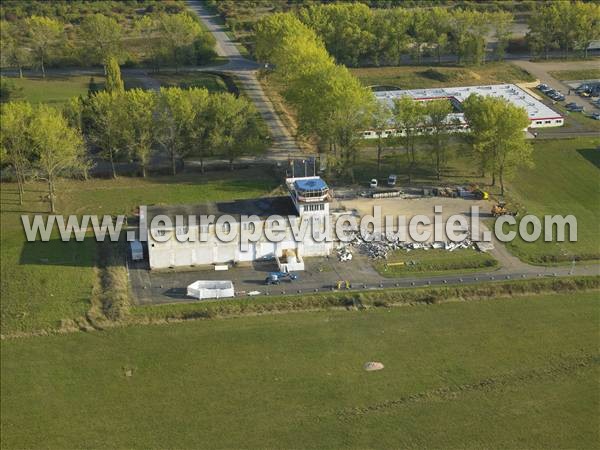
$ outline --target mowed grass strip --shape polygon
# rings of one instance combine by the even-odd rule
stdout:
[[[600,138],[579,138],[570,140],[553,140],[535,141],[534,146],[534,167],[518,171],[510,183],[509,196],[513,201],[524,205],[526,212],[540,217],[543,222],[543,215],[574,215],[577,220],[577,242],[558,242],[554,236],[554,242],[544,242],[543,238],[530,244],[518,238],[508,244],[508,248],[523,260],[538,264],[545,264],[559,262],[569,262],[573,259],[600,259],[600,172],[598,150]]]
[[[94,280],[94,268],[96,264],[96,241],[87,238],[82,242],[62,243],[56,231],[49,242],[26,242],[20,215],[46,214],[49,206],[43,200],[46,194],[46,186],[41,183],[30,183],[26,185],[25,205],[19,206],[16,183],[1,183],[1,237],[0,241],[1,283],[1,333],[6,334],[53,329],[59,327],[61,319],[72,319],[84,315],[88,309]],[[181,174],[175,177],[151,177],[146,179],[123,177],[113,180],[94,179],[87,181],[63,180],[58,187],[58,213],[66,215],[96,214],[101,215],[131,214],[140,205],[163,204],[192,204],[212,200],[225,200],[263,196],[278,185],[274,178],[258,168],[233,172],[212,172],[202,175],[195,173]]]
[[[600,79],[600,69],[582,69],[578,70],[572,70],[552,71],[548,73],[555,78],[561,80],[581,80],[596,79]]]
[[[421,249],[408,251],[400,250],[392,252],[385,261],[375,261],[374,268],[382,275],[389,278],[415,276],[419,277],[470,272],[493,269],[497,265],[497,261],[490,255],[471,249],[459,249],[451,252],[443,249],[434,249],[426,250]]]
[[[365,86],[391,86],[403,89],[411,89],[459,86],[530,82],[535,80],[528,72],[509,63],[496,62],[486,64],[478,68],[449,66],[433,67],[429,68],[425,66],[406,66],[350,69],[353,74],[360,79]]]
[[[600,307],[596,292],[567,294],[362,311],[336,311],[248,317],[237,319],[121,328],[107,331],[2,341],[1,423],[4,448],[35,448],[42,441],[47,448],[70,448],[81,444],[96,448],[146,448],[167,447],[190,448],[291,448],[300,445],[304,448],[378,447],[590,448],[598,442],[596,420],[599,401],[597,380]],[[366,361],[380,361],[386,366],[383,371],[368,373],[361,368]]]

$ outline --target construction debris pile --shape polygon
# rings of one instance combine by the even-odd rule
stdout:
[[[379,233],[372,234],[364,239],[357,232],[349,242],[341,244],[337,249],[338,260],[343,262],[352,260],[352,250],[355,250],[362,254],[366,255],[371,259],[387,259],[389,251],[402,250],[408,251],[422,249],[422,250],[439,249],[449,251],[453,251],[459,249],[478,248],[475,243],[468,238],[460,242],[453,242],[439,241],[427,243],[414,242],[404,242],[399,239],[395,240],[388,240],[384,238],[379,239]]]

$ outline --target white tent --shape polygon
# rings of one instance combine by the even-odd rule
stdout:
[[[199,299],[220,298],[234,297],[234,287],[232,281],[226,280],[199,280],[187,286],[187,296],[194,297]]]

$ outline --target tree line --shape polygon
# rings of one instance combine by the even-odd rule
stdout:
[[[188,12],[170,13],[163,11],[141,15],[126,25],[111,16],[100,13],[85,15],[76,26],[62,21],[55,17],[34,15],[11,21],[3,20],[0,27],[1,35],[1,62],[3,66],[17,68],[21,77],[23,68],[32,67],[40,69],[44,77],[47,66],[79,65],[83,66],[104,65],[106,60],[110,56],[116,57],[119,61],[131,64],[145,63],[156,69],[166,66],[179,67],[186,64],[194,65],[204,63],[214,57],[214,39],[211,34],[205,31],[194,16]]]
[[[505,11],[490,12],[459,8],[451,9],[442,7],[373,9],[362,3],[336,3],[334,4],[317,4],[298,9],[297,14],[301,21],[316,31],[323,40],[327,49],[337,61],[349,66],[356,66],[368,64],[381,65],[400,64],[402,56],[409,55],[419,64],[424,54],[435,55],[440,63],[444,55],[456,55],[457,63],[479,64],[485,62],[487,37],[491,33],[497,41],[495,53],[496,59],[503,59],[510,37],[510,27],[514,19],[512,13]]]
[[[199,161],[203,172],[205,159],[211,157],[229,160],[231,169],[240,156],[258,154],[266,148],[264,127],[252,103],[245,98],[228,93],[209,93],[205,88],[161,88],[159,92],[138,89],[124,90],[116,59],[108,60],[106,89],[85,97],[74,98],[60,111],[45,105],[35,107],[26,102],[9,102],[2,105],[0,126],[2,162],[11,166],[15,174],[21,204],[26,182],[32,179],[47,181],[50,210],[55,212],[56,181],[59,176],[78,176],[86,178],[93,164],[92,153],[110,164],[112,177],[117,177],[115,163],[123,161],[136,162],[140,169],[140,176],[145,177],[152,156],[170,160],[172,174],[176,175],[177,163],[192,156]]]
[[[515,20],[514,12],[528,11],[527,19],[530,30],[524,41],[534,55],[548,57],[550,50],[562,50],[566,56],[576,51],[585,57],[590,42],[600,38],[600,5],[596,2],[570,1],[566,0],[529,2],[501,2],[481,3],[469,1],[406,1],[316,2],[302,0],[290,2],[256,1],[241,2],[212,0],[212,4],[226,19],[232,30],[243,30],[242,35],[250,47],[254,44],[245,34],[252,32],[254,20],[259,11],[269,8],[273,11],[293,12],[323,40],[327,49],[337,62],[350,66],[379,65],[399,65],[403,57],[410,57],[413,62],[420,63],[424,56],[436,58],[439,64],[442,60],[466,64],[480,64],[486,61],[488,43],[493,40],[493,59],[502,60],[511,45],[521,46],[521,40],[513,40],[512,27]]]

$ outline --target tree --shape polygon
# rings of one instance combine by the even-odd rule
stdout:
[[[63,25],[56,20],[48,17],[32,16],[25,21],[31,43],[32,50],[38,59],[43,76],[45,79],[45,62],[48,57],[48,53],[57,42],[61,35],[63,30]]]
[[[157,28],[160,35],[161,42],[164,47],[164,54],[170,56],[175,66],[176,70],[193,56],[194,52],[193,44],[204,33],[199,23],[186,13],[179,13],[177,14],[159,14],[157,17]]]
[[[215,104],[214,97],[209,96],[207,89],[194,88],[189,90],[189,96],[191,103],[193,116],[190,124],[190,128],[186,136],[187,144],[186,146],[191,154],[200,159],[201,168],[201,172],[204,173],[204,162],[207,157],[213,154],[214,149],[210,146],[210,137],[211,125],[215,120],[215,113],[219,111],[212,107]]]
[[[0,102],[4,103],[18,99],[22,97],[23,92],[23,88],[16,85],[13,79],[1,76],[0,77]]]
[[[441,59],[442,55],[446,50],[449,43],[451,31],[451,13],[446,8],[440,7],[433,7],[430,12],[430,21],[433,31],[433,44],[435,45],[438,62],[438,64],[441,64]]]
[[[452,104],[447,100],[437,100],[425,102],[425,115],[427,116],[428,134],[428,140],[433,149],[435,162],[437,179],[440,180],[441,176],[441,171],[447,160],[447,146],[449,138],[449,127],[450,125],[448,116],[452,111]]]
[[[92,63],[104,65],[105,74],[107,72],[107,63],[110,57],[118,58],[122,51],[122,27],[114,18],[98,13],[99,14],[86,15],[79,29],[80,33],[79,39],[84,43],[85,55]]]
[[[236,97],[229,93],[214,94],[213,113],[214,120],[209,133],[209,140],[213,148],[229,161],[231,170],[233,170],[235,160],[244,155],[257,154],[265,150],[265,144],[262,138],[257,113],[253,105],[244,97]]]
[[[127,121],[125,106],[123,100],[123,95],[104,91],[100,91],[91,98],[88,106],[89,110],[87,114],[90,118],[89,132],[88,135],[91,143],[100,149],[102,156],[110,162],[111,170],[113,178],[117,178],[115,166],[115,161],[119,159],[125,154],[124,133],[124,127]]]
[[[516,168],[524,166],[529,167],[533,166],[532,153],[532,146],[525,138],[525,134],[523,130],[529,125],[529,121],[526,111],[522,108],[520,108],[506,102],[503,113],[498,118],[496,134],[498,138],[497,163],[497,168],[501,190],[501,195],[505,194],[505,180],[513,175]]]
[[[376,102],[371,116],[370,127],[377,135],[377,174],[380,175],[381,164],[381,160],[384,147],[383,140],[384,142],[383,133],[391,128],[392,112],[387,105],[380,102]]]
[[[46,180],[48,184],[48,193],[50,205],[50,212],[54,213],[56,209],[55,203],[56,195],[56,179],[64,173],[81,170],[83,162],[84,148],[82,136],[77,130],[69,126],[64,117],[51,107],[43,105],[35,111],[30,130],[32,145],[35,155],[35,164],[38,170],[40,178]]]
[[[121,77],[121,73],[119,65],[115,57],[113,56],[109,56],[106,62],[105,70],[106,76],[105,91],[112,93],[124,93],[124,83]]]
[[[469,123],[470,133],[475,151],[479,154],[480,161],[484,161],[485,165],[492,170],[492,185],[495,185],[497,174],[501,187],[502,196],[505,190],[504,180],[511,175],[517,167],[531,164],[531,146],[525,139],[524,130],[530,123],[525,109],[514,105],[503,99],[499,98],[471,95],[463,104],[466,118]]]
[[[137,35],[140,39],[141,45],[144,49],[145,53],[145,57],[152,66],[155,71],[158,71],[162,62],[166,58],[163,52],[164,48],[153,38],[157,32],[158,26],[156,18],[151,15],[144,15],[144,16],[135,21],[134,28]]]
[[[182,158],[192,150],[187,142],[194,118],[194,111],[191,99],[195,94],[196,88],[189,91],[174,87],[171,88],[161,88],[157,101],[157,126],[156,139],[159,144],[168,154],[171,162],[172,174],[176,176],[176,167],[177,158]],[[208,93],[204,88],[202,92]]]
[[[3,65],[14,67],[18,69],[20,78],[23,78],[23,66],[28,63],[30,56],[29,50],[17,38],[20,32],[19,25],[21,24],[13,24],[3,20],[0,25],[0,47],[0,57]]]
[[[578,2],[574,5],[579,11],[576,17],[577,23],[574,39],[575,43],[575,48],[581,51],[584,57],[588,57],[588,48],[592,41],[600,40],[600,4],[596,3],[583,3]]]
[[[130,149],[130,153],[134,156],[140,165],[141,169],[141,176],[146,178],[146,170],[151,153],[155,133],[154,131],[155,127],[154,114],[156,106],[156,94],[152,91],[148,91],[141,89],[131,89],[122,94],[125,113],[125,119],[126,123],[124,135],[125,137],[125,146]]]
[[[500,11],[492,14],[492,26],[494,30],[494,35],[497,42],[495,51],[497,60],[503,60],[506,52],[511,34],[511,27],[514,20],[514,17],[512,13],[505,11]]]
[[[529,31],[527,34],[528,43],[533,53],[539,55],[543,53],[546,59],[548,59],[550,50],[558,47],[557,33],[559,20],[558,11],[549,3],[540,2],[535,4],[535,7],[530,16],[528,22]]]
[[[400,140],[405,150],[409,164],[408,167],[408,182],[412,182],[412,175],[416,165],[416,155],[415,151],[416,143],[419,134],[419,130],[425,121],[425,114],[423,102],[416,101],[409,97],[403,97],[394,100],[394,119],[396,132],[399,134]]]
[[[2,153],[2,161],[13,167],[18,186],[19,198],[19,203],[23,205],[24,186],[27,170],[30,166],[32,155],[30,134],[29,136],[30,125],[33,115],[33,108],[29,103],[23,102],[13,102],[2,105],[0,125],[0,134]]]
[[[454,45],[458,58],[458,63],[466,63],[479,64],[484,61],[486,43],[485,38],[489,29],[489,19],[486,14],[471,10],[456,9],[452,15],[452,32],[454,36]]]

